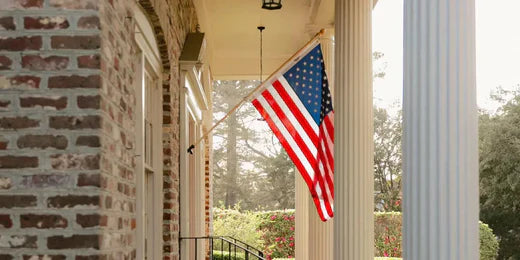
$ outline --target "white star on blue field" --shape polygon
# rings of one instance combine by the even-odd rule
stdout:
[[[290,85],[298,96],[301,101],[305,106],[317,124],[320,125],[322,120],[329,112],[333,110],[332,102],[323,60],[321,49],[321,45],[318,45],[299,61],[288,71],[284,75]]]

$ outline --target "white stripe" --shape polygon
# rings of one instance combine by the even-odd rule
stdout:
[[[277,127],[281,133],[295,153],[297,158],[298,158],[304,167],[311,180],[315,179],[314,178],[314,171],[312,166],[307,159],[291,135],[290,135],[285,127],[271,107],[261,94],[257,99],[261,104],[265,111],[266,111],[270,118]]]
[[[331,173],[331,179],[333,179],[333,175],[332,166],[331,168],[330,163],[327,156],[326,155],[326,149],[324,141],[320,141],[321,148],[324,154],[323,158],[322,158],[324,162],[324,166],[325,164],[327,167],[328,172]]]
[[[279,81],[282,85],[291,98],[302,113],[305,118],[309,123],[312,128],[316,134],[317,135],[319,136],[319,128],[316,122],[295,92],[294,91],[285,78],[286,77],[280,76]]]
[[[329,203],[332,199],[332,193],[329,186],[327,181],[325,177],[325,172],[324,170],[322,161],[320,159],[319,166],[320,169],[319,173],[322,177],[323,184],[325,188],[325,192],[329,201]]]
[[[296,118],[292,112],[288,107],[274,87],[270,86],[267,90],[272,96],[273,98],[280,107],[283,112],[292,125],[296,130],[304,142],[315,159],[317,158],[317,151],[316,147],[300,123]]]

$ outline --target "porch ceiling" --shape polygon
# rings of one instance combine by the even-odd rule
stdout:
[[[262,25],[266,27],[263,33],[263,75],[269,75],[315,34],[322,28],[329,28],[333,26],[334,18],[334,0],[282,0],[283,8],[279,10],[271,11],[261,9],[261,0],[194,0],[202,31],[206,33],[208,47],[207,54],[214,79],[258,79],[260,70],[259,59],[259,33],[257,26]]]

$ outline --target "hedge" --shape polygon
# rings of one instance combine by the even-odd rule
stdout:
[[[222,209],[214,209],[214,235],[219,236],[231,236],[243,241],[263,251],[268,259],[281,258],[294,258],[294,210],[259,212],[241,212],[235,209],[224,210]],[[402,214],[399,212],[376,212],[374,216],[375,226],[374,225],[375,237],[375,255],[378,257],[390,257],[386,260],[402,257]],[[488,225],[480,223],[480,260],[495,260],[498,254],[498,240]]]

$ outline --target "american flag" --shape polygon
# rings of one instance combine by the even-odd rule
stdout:
[[[334,168],[334,114],[331,95],[329,88],[320,44],[316,41],[298,57],[269,80],[266,88],[254,95],[252,103],[266,121],[306,182],[318,211],[320,217],[324,222],[333,217],[334,186],[333,182]]]

